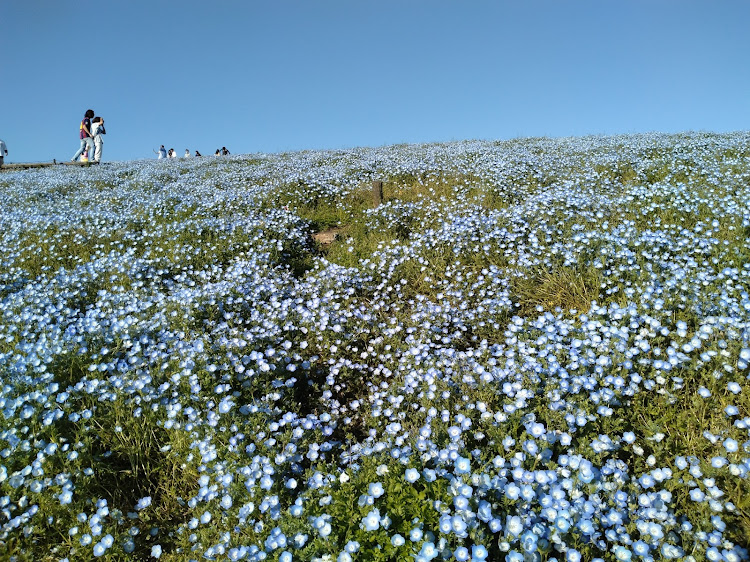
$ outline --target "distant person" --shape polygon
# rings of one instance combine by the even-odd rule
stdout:
[[[94,149],[93,140],[91,133],[91,120],[95,114],[93,110],[89,109],[85,113],[85,115],[80,124],[79,129],[79,136],[81,143],[81,145],[79,149],[71,159],[72,162],[76,161],[81,156],[85,149],[87,156],[86,160],[88,160],[88,152]]]
[[[216,156],[221,155],[221,153],[220,149],[217,149],[215,153]]]
[[[222,147],[221,151],[221,155],[226,156],[226,155],[230,155],[230,152],[225,148],[227,147]]]
[[[176,151],[172,148],[170,148],[168,154],[168,158],[176,158]]]
[[[103,141],[102,135],[106,134],[103,117],[95,117],[92,121],[92,131],[91,129],[95,150],[93,162],[100,163],[101,161]]]
[[[4,164],[4,159],[8,154],[7,146],[5,142],[4,141],[0,139],[0,169]]]
[[[163,159],[167,157],[167,152],[164,146],[165,145],[161,145],[158,151],[154,151],[157,155],[157,159]]]
[[[198,150],[196,150],[195,153],[195,157],[200,157],[202,156]]]
[[[191,154],[189,150],[187,149],[186,148],[184,155],[185,158],[187,158],[191,157]]]

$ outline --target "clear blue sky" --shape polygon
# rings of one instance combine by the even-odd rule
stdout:
[[[83,2],[52,0],[4,1],[0,13],[0,136],[8,145],[10,162],[70,159],[78,146],[78,123],[88,107],[106,119],[104,161],[152,158],[159,145],[210,154],[223,145],[233,153],[273,152],[457,140],[701,130],[723,132],[750,129],[750,3],[746,0],[551,0],[529,1],[315,0],[293,1],[214,0]]]

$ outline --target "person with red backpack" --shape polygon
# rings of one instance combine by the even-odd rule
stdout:
[[[95,114],[93,110],[88,109],[79,127],[79,136],[81,144],[79,149],[71,159],[71,163],[75,161],[82,155],[85,149],[88,158],[89,153],[94,147],[93,138],[91,134],[91,118],[93,118]]]

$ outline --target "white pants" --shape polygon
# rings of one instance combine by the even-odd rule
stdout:
[[[101,158],[103,141],[97,138],[95,138],[94,142],[95,148],[94,161],[99,162],[101,161]]]

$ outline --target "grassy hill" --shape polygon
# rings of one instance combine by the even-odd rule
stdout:
[[[19,560],[357,560],[744,560],[750,547],[750,134],[687,133],[435,144],[119,163],[81,169],[61,168],[0,172],[0,558]],[[384,181],[384,203],[372,208],[372,181]]]

